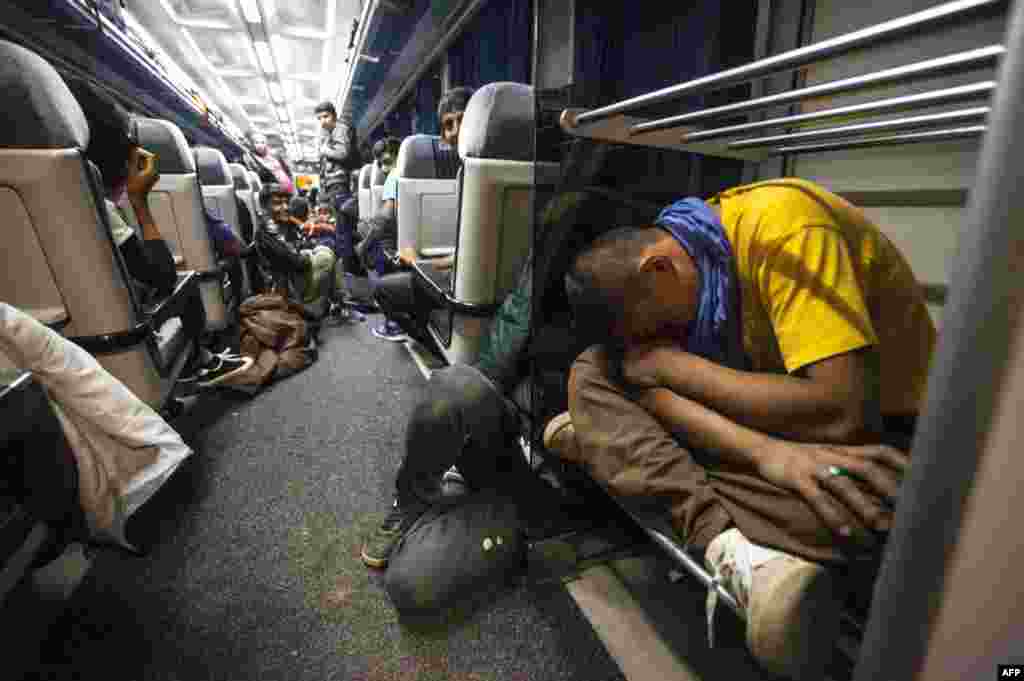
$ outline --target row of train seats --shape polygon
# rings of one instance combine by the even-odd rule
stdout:
[[[261,187],[258,176],[255,172],[249,170],[243,165],[239,163],[230,163],[229,166],[233,177],[236,196],[248,213],[251,225],[255,227],[260,219],[259,194]],[[244,227],[246,221],[242,220],[240,226],[243,240],[247,243],[251,243],[254,238],[253,230],[247,231]]]
[[[204,206],[223,216],[237,235],[239,231],[233,175],[219,150],[189,147],[180,128],[165,120],[138,118],[139,145],[158,156],[159,180],[148,198],[155,223],[174,254],[179,276],[175,292],[163,301],[140,301],[112,238],[99,174],[83,155],[91,134],[82,109],[56,70],[38,55],[10,42],[0,41],[0,60],[10,67],[0,70],[0,97],[5,98],[10,124],[0,129],[0,208],[7,217],[4,226],[4,263],[0,270],[0,299],[30,313],[94,354],[102,365],[145,402],[158,409],[168,402],[176,380],[204,333],[229,327],[239,303],[225,284],[230,263],[218,262],[206,226]],[[0,364],[10,365],[1,355]]]
[[[558,179],[559,163],[535,162],[534,147],[535,110],[533,89],[523,83],[499,82],[486,85],[474,93],[463,116],[458,151],[461,169],[453,151],[436,136],[414,135],[403,140],[396,163],[398,178],[398,248],[412,248],[422,260],[415,270],[416,275],[441,290],[447,304],[433,314],[429,330],[449,363],[471,364],[478,358],[481,342],[498,307],[516,284],[534,241],[532,227],[542,205],[552,194]],[[379,207],[384,178],[376,164],[369,164],[360,173],[360,216]],[[450,277],[430,267],[430,258],[455,254],[456,260]]]

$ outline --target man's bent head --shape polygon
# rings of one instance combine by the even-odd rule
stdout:
[[[686,327],[696,317],[700,288],[699,272],[689,255],[669,233],[657,227],[624,227],[614,229],[598,237],[578,254],[566,279],[566,290],[578,328],[591,340],[620,348],[660,338],[682,338]]]

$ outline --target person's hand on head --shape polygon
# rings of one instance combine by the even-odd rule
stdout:
[[[137,146],[132,148],[127,162],[128,166],[127,193],[131,196],[146,196],[159,179],[159,174],[157,170],[156,156]]]
[[[891,529],[898,488],[910,462],[906,453],[885,445],[844,445],[800,443],[774,438],[763,455],[757,469],[760,477],[803,498],[835,534],[841,539],[872,548],[877,544],[873,532],[887,532]]]

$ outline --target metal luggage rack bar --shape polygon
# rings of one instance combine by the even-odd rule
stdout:
[[[985,133],[989,102],[996,90],[996,82],[985,77],[963,86],[941,88],[921,93],[736,124],[738,116],[848,93],[862,93],[893,85],[970,72],[997,66],[1007,51],[1003,45],[989,45],[936,58],[748,100],[655,119],[645,118],[641,112],[653,105],[718,90],[782,72],[806,67],[847,53],[981,15],[988,16],[1005,10],[1008,0],[957,0],[860,30],[592,110],[565,109],[559,123],[569,135],[623,144],[648,146],[756,162],[777,155],[978,138]],[[967,102],[967,108],[939,113],[921,114],[921,109]],[[862,119],[915,111],[916,115],[854,123]],[[747,135],[773,129],[789,129],[787,133],[751,137]],[[825,123],[845,124],[802,130],[802,126]],[[729,124],[713,124],[729,118]]]

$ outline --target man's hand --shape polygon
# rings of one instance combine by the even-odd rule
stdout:
[[[801,496],[833,531],[844,538],[856,540],[871,547],[875,542],[871,531],[888,532],[892,523],[892,509],[902,477],[908,465],[907,454],[886,445],[855,446],[799,443],[773,438],[768,448],[759,455],[758,473],[764,479]],[[830,466],[846,471],[847,475],[831,475]]]
[[[130,196],[142,197],[147,196],[159,178],[156,166],[156,156],[139,147],[133,147],[129,155],[128,164],[129,173],[127,183],[127,191]]]
[[[443,271],[452,269],[454,265],[454,255],[450,255],[438,259],[433,262],[434,267],[439,270]]]
[[[405,247],[400,249],[397,255],[399,262],[403,265],[410,267],[412,267],[416,261],[416,253],[414,248],[409,247]]]

